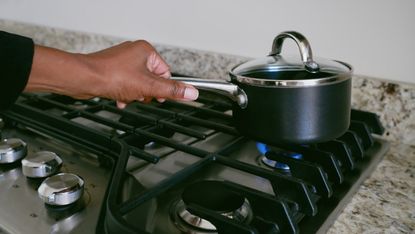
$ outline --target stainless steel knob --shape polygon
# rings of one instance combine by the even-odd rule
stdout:
[[[48,151],[41,151],[29,156],[22,160],[22,171],[25,176],[33,178],[42,178],[47,177],[54,174],[58,172],[62,164],[62,160],[56,153]]]
[[[9,139],[5,139],[1,141],[0,142],[0,164],[4,164],[11,163],[15,162],[26,156],[27,152],[27,144],[23,141],[21,139],[15,138],[11,138]]]
[[[44,180],[38,188],[38,192],[39,196],[46,204],[58,206],[62,206],[71,204],[79,200],[82,196],[84,189],[84,180],[80,177],[74,174],[68,173],[59,173],[48,178]]]

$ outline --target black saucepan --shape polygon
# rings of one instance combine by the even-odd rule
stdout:
[[[271,53],[265,58],[246,62],[235,67],[229,72],[231,81],[176,77],[172,78],[195,86],[200,89],[211,90],[225,95],[234,100],[233,115],[237,129],[243,134],[259,141],[270,144],[279,144],[283,143],[296,144],[306,144],[327,141],[340,136],[348,129],[350,120],[351,84],[352,69],[350,65],[339,61],[320,59],[313,59],[311,48],[306,38],[299,33],[290,31],[281,33],[274,39]],[[296,42],[300,50],[301,59],[283,56],[280,55],[282,44],[285,38],[291,38]]]

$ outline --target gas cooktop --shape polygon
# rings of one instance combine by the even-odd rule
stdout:
[[[114,101],[95,98],[91,100],[76,100],[62,96],[47,94],[23,94],[10,110],[1,113],[0,180],[0,233],[221,233],[308,233],[325,232],[388,149],[389,144],[377,136],[384,132],[376,114],[352,109],[350,129],[342,136],[329,142],[310,145],[267,145],[242,136],[233,127],[231,103],[217,96],[203,92],[197,102],[133,103],[123,110],[117,109]]]

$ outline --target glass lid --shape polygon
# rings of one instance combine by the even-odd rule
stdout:
[[[314,85],[342,80],[350,78],[352,71],[351,66],[343,62],[319,58],[313,58],[311,48],[306,38],[299,33],[290,31],[279,34],[274,40],[271,53],[267,57],[253,60],[239,65],[232,69],[230,72],[232,79],[242,83],[246,83],[264,86],[289,86]],[[282,44],[285,38],[293,39],[299,47],[300,52],[300,56],[284,56],[280,55]]]
[[[336,61],[319,58],[315,58],[313,61],[318,65],[318,70],[313,71],[309,71],[303,62],[299,57],[275,55],[276,56],[268,56],[264,58],[252,60],[235,67],[232,71],[232,73],[238,76],[242,76],[251,78],[255,78],[277,80],[292,80],[315,79],[325,78],[335,76],[339,74],[347,73],[351,73],[351,67],[344,63]]]

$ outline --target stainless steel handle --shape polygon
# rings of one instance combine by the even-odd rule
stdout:
[[[311,47],[307,39],[301,34],[297,32],[293,31],[287,31],[281,33],[275,37],[273,42],[272,49],[269,55],[273,56],[277,55],[281,53],[282,45],[284,39],[289,38],[293,39],[296,43],[299,48],[301,56],[301,58],[304,64],[307,71],[312,72],[318,72],[319,70],[319,66],[313,59]]]
[[[180,81],[193,86],[197,88],[202,90],[206,90],[210,91],[224,95],[234,101],[243,109],[247,108],[248,103],[248,99],[246,93],[240,88],[236,85],[223,80],[202,79],[198,78],[188,77],[171,77],[172,80]]]

